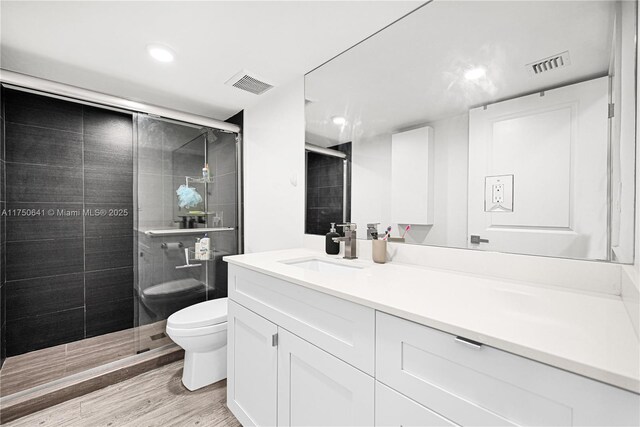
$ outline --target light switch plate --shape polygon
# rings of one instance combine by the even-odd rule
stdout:
[[[485,189],[484,208],[485,212],[513,212],[513,187],[514,175],[501,175],[499,176],[489,176],[485,177]]]

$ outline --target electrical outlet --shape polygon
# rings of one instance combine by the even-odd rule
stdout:
[[[492,189],[492,202],[495,203],[500,203],[500,204],[504,202],[504,184],[493,184]]]
[[[485,189],[484,208],[485,212],[513,212],[513,187],[514,175],[501,175],[499,176],[489,176],[485,177]]]

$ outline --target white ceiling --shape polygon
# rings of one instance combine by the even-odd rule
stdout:
[[[314,101],[306,106],[307,142],[327,146],[368,136],[392,132],[467,112],[469,108],[607,74],[610,59],[615,1],[449,1],[435,0],[308,75],[306,79],[306,98]],[[569,50],[571,65],[535,77],[524,65]],[[471,83],[463,77],[465,70],[482,65],[487,71],[486,78]],[[331,124],[331,116],[345,116],[349,124],[342,127]]]
[[[307,72],[419,6],[420,1],[256,1],[169,1],[114,1],[104,2],[82,1],[48,2],[1,0],[0,5],[1,23],[0,64],[2,68],[135,100],[203,115],[222,120],[259,101],[260,97],[226,85],[226,81],[243,68],[279,87]],[[178,54],[174,63],[166,64],[156,62],[146,54],[146,45],[155,42],[170,46]]]

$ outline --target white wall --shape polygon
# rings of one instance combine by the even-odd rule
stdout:
[[[304,228],[305,172],[304,143],[304,78],[301,76],[294,81],[282,87],[275,88],[265,94],[260,102],[244,111],[244,233],[246,253],[298,247],[302,247]]]
[[[380,222],[379,231],[383,231],[389,224],[391,216],[390,202],[391,180],[391,134],[383,134],[368,138],[355,138],[352,142],[352,148],[351,177],[352,181],[351,192],[351,221],[358,224],[358,238],[366,239],[366,224]]]
[[[435,167],[434,180],[434,225],[413,225],[406,237],[407,243],[460,247],[466,247],[467,211],[468,120],[468,114],[465,114],[425,124],[434,128],[434,163]],[[366,223],[381,222],[379,230],[383,231],[390,223],[393,228],[392,233],[395,237],[402,232],[403,227],[391,223],[390,197],[391,163],[391,134],[385,134],[362,139],[354,139],[352,147],[352,221],[358,224],[359,229],[358,234],[359,238],[366,238]]]
[[[640,258],[639,254],[640,250],[640,207],[639,209],[640,201],[640,158],[638,146],[640,139],[640,126],[638,126],[638,122],[640,122],[640,87],[636,81],[636,128],[637,132],[636,137],[636,188],[635,207],[636,211],[635,224],[635,264],[636,275],[640,274]],[[636,69],[640,71],[640,55],[637,51],[636,56]],[[640,7],[637,7],[636,11],[637,17],[637,22],[640,22]]]

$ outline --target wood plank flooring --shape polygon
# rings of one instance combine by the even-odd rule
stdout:
[[[7,358],[0,372],[0,397],[7,396],[56,380],[136,354],[137,350],[158,348],[172,342],[168,337],[156,338],[165,330],[166,320],[152,324],[61,345]]]
[[[226,407],[226,381],[219,382],[194,392],[188,391],[181,383],[183,361],[178,361],[128,380],[65,402],[6,424],[7,427],[22,427],[31,426],[86,427],[103,426],[107,427],[130,426],[135,427],[158,426],[239,427],[239,423]]]
[[[83,371],[80,375],[69,376],[53,382],[5,397],[0,397],[0,424],[6,423],[75,398],[129,379],[157,368],[183,359],[185,352],[174,343],[161,348],[149,351],[89,370]]]

